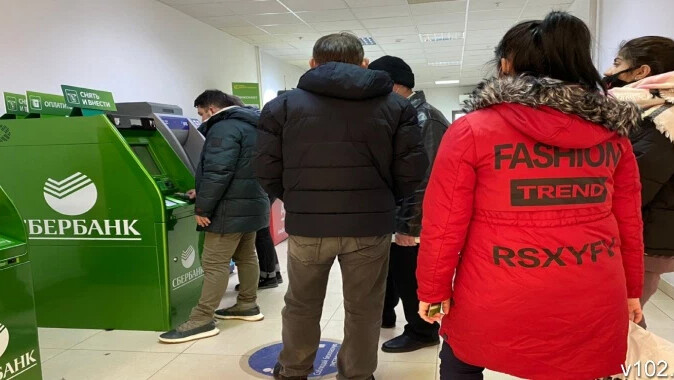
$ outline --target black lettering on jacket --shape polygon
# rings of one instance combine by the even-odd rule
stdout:
[[[606,142],[589,148],[581,149],[568,149],[556,147],[552,147],[541,143],[535,143],[531,152],[525,143],[494,145],[494,169],[499,170],[505,168],[512,170],[520,167],[533,168],[566,167],[573,168],[586,166],[593,167],[616,167],[622,153],[616,144],[610,142]]]
[[[513,248],[502,246],[493,246],[493,256],[494,264],[498,266],[519,267],[530,269],[535,268],[562,267],[566,267],[569,265],[582,265],[588,263],[595,263],[602,259],[600,257],[613,258],[616,254],[617,243],[616,238],[612,238],[608,241],[602,240],[585,243],[580,248],[571,246],[565,246],[554,248],[537,248],[533,247]],[[520,260],[513,260],[518,256]]]

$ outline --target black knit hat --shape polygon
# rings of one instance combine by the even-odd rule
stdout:
[[[380,58],[370,63],[368,68],[374,70],[379,70],[387,72],[390,76],[394,83],[402,85],[407,87],[413,89],[415,85],[415,77],[409,65],[400,58],[388,55]]]

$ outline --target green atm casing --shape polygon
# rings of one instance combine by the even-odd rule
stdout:
[[[172,328],[186,319],[199,297],[203,275],[200,263],[199,242],[192,205],[170,195],[194,188],[194,178],[158,131],[141,118],[117,126],[112,123],[120,119],[99,115],[88,117],[50,118],[0,121],[12,136],[0,145],[0,162],[4,163],[0,181],[23,215],[31,247],[38,326],[49,327],[150,330],[158,331]]]
[[[0,379],[32,380],[41,378],[40,360],[31,271],[31,265],[28,259],[28,252],[27,237],[22,220],[13,204],[1,187],[0,190]]]

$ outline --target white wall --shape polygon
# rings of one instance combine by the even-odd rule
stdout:
[[[279,90],[289,90],[297,87],[299,79],[306,71],[297,66],[291,65],[280,60],[268,54],[261,53],[261,88],[263,104],[264,104],[276,97]]]
[[[600,72],[604,72],[612,63],[621,42],[625,40],[648,35],[656,35],[674,38],[674,23],[671,18],[674,13],[674,1],[670,0],[599,0],[598,19],[598,64]]]
[[[154,0],[58,0],[18,1],[0,0],[0,12],[3,26],[0,30],[0,91],[23,93],[27,90],[61,94],[60,84],[66,84],[112,91],[116,101],[150,101],[180,105],[188,116],[196,114],[192,106],[194,98],[206,88],[217,88],[231,93],[231,81],[258,82],[257,61],[254,47]],[[4,113],[4,102],[0,102],[0,114]]]
[[[429,103],[441,111],[447,119],[451,122],[452,116],[452,111],[461,110],[462,106],[459,102],[459,95],[466,94],[470,94],[473,90],[475,86],[458,86],[454,87],[438,87],[423,89],[428,102]]]

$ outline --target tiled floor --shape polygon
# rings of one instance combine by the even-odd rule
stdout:
[[[264,321],[255,323],[239,322],[219,322],[221,333],[215,337],[195,342],[177,345],[164,345],[157,342],[157,332],[54,329],[40,329],[40,340],[44,380],[51,380],[175,380],[235,380],[258,379],[243,370],[241,365],[247,363],[247,356],[253,349],[280,340],[281,323],[280,316],[287,282],[279,288],[261,291],[259,295],[259,303],[266,317]],[[393,380],[437,380],[438,348],[428,348],[414,353],[404,354],[388,354],[379,352],[380,365],[375,375],[378,379]],[[343,325],[344,313],[341,294],[341,282],[338,266],[334,266],[330,281],[322,320],[323,338],[340,340],[343,336]],[[674,300],[659,291],[645,309],[651,331],[674,342]],[[405,321],[400,321],[396,330],[382,330],[381,343],[401,333]],[[222,305],[232,305],[235,299],[233,289],[238,280],[234,275]],[[490,380],[515,379],[509,376],[495,373],[487,373],[485,379]],[[285,262],[286,244],[277,247],[281,262]],[[401,320],[404,314],[399,306],[398,315]]]

